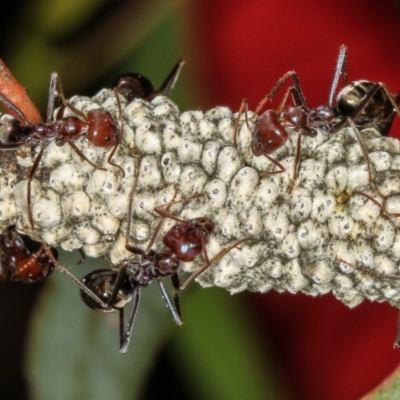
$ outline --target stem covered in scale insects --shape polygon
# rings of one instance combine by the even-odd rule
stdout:
[[[200,284],[221,286],[233,293],[244,290],[263,292],[272,289],[294,293],[300,291],[314,296],[331,292],[348,306],[355,306],[365,299],[387,301],[400,308],[399,282],[382,277],[398,273],[400,253],[400,145],[396,139],[383,137],[372,128],[357,133],[350,127],[333,134],[321,131],[313,137],[301,136],[301,153],[296,155],[298,133],[288,129],[288,140],[272,155],[285,170],[270,174],[276,167],[268,158],[255,156],[251,147],[251,131],[254,121],[249,111],[248,122],[240,121],[237,136],[234,131],[236,116],[226,107],[217,107],[206,112],[196,111],[181,112],[171,100],[163,96],[157,96],[150,102],[138,99],[128,103],[121,97],[122,119],[119,114],[119,106],[113,91],[104,89],[92,98],[74,96],[69,101],[73,107],[85,114],[96,108],[102,108],[110,113],[119,124],[121,140],[113,158],[113,165],[107,162],[110,149],[93,146],[83,135],[73,142],[91,163],[81,157],[67,145],[59,146],[53,141],[46,146],[40,165],[31,185],[31,208],[35,234],[52,246],[58,245],[67,250],[83,249],[89,257],[107,256],[114,265],[134,256],[125,249],[130,192],[137,176],[137,185],[132,200],[132,217],[130,223],[130,243],[145,250],[160,219],[154,208],[175,202],[167,212],[181,219],[210,217],[215,225],[207,246],[208,257],[212,259],[234,243],[244,238],[251,238],[228,252],[197,278]],[[36,148],[23,146],[13,151],[16,166],[10,169],[2,165],[0,176],[0,231],[16,223],[20,231],[29,233],[26,174],[35,159]],[[161,237],[175,222],[167,217],[153,246],[161,248]],[[203,264],[202,260],[182,264],[186,272],[193,272]],[[192,196],[192,201],[178,202]],[[297,175],[293,183],[294,168]]]

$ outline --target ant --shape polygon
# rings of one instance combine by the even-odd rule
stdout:
[[[65,275],[80,287],[81,290],[93,301],[104,307],[108,307],[96,294],[92,292],[64,267],[58,263],[58,253],[56,249],[37,238],[33,239],[29,236],[19,233],[15,226],[10,226],[0,237],[0,282],[18,282],[30,284],[42,282],[56,269]]]
[[[360,266],[349,263],[348,262],[341,259],[338,259],[339,262],[345,264],[349,266],[355,270],[358,270],[372,276],[388,281],[400,281],[400,275],[386,274],[375,271],[372,270],[363,266]],[[397,332],[394,345],[395,350],[396,348],[400,348],[400,309],[398,313],[397,326]]]
[[[85,286],[100,297],[103,302],[107,304],[107,309],[101,307],[85,294],[81,292],[81,298],[88,306],[96,310],[106,311],[119,311],[120,349],[121,353],[126,353],[130,341],[131,335],[141,296],[141,288],[150,285],[153,280],[157,280],[164,300],[175,322],[179,327],[183,325],[178,295],[179,291],[183,290],[198,276],[232,249],[250,238],[247,237],[220,251],[213,259],[209,259],[206,248],[211,233],[214,229],[214,222],[209,217],[201,217],[187,220],[178,218],[167,211],[172,205],[189,201],[203,195],[198,194],[179,201],[173,201],[163,206],[156,207],[154,211],[161,216],[148,245],[146,251],[129,243],[129,239],[131,227],[132,202],[138,181],[138,171],[130,195],[129,201],[128,220],[125,247],[127,251],[140,257],[140,261],[130,262],[126,261],[117,269],[107,269],[97,270],[85,276],[82,281]],[[201,253],[205,261],[204,265],[189,277],[190,278],[181,286],[178,274],[180,262],[189,262],[195,260]],[[162,224],[167,217],[178,223],[165,233],[162,240],[165,247],[159,251],[153,250],[152,247],[159,234]],[[174,293],[172,301],[162,281],[167,276],[171,277]],[[133,299],[133,304],[128,322],[124,328],[124,306]],[[139,162],[139,171],[141,162]]]
[[[86,116],[66,101],[64,96],[59,78],[57,73],[52,73],[50,81],[49,98],[47,110],[47,121],[43,123],[30,123],[22,111],[0,93],[0,103],[20,118],[9,124],[7,135],[0,144],[0,150],[12,150],[17,149],[24,145],[32,147],[40,145],[40,149],[28,174],[27,197],[29,221],[33,230],[34,226],[31,205],[31,184],[43,155],[46,145],[54,140],[57,145],[61,146],[68,143],[80,157],[98,169],[107,170],[92,163],[73,142],[84,133],[87,133],[87,137],[90,143],[97,147],[107,148],[114,147],[108,157],[107,162],[123,171],[121,167],[111,162],[113,156],[120,141],[117,124],[109,112],[99,109],[90,110]],[[80,117],[74,116],[60,117],[58,114],[56,120],[52,121],[56,97],[60,97],[65,107],[70,109]]]
[[[169,96],[176,83],[182,68],[185,62],[183,60],[179,60],[158,90],[155,90],[149,79],[138,73],[126,73],[121,75],[115,79],[112,86],[114,90],[118,91],[118,93],[122,95],[130,102],[136,98],[138,98],[150,101],[156,96],[161,93],[165,93],[166,96]]]
[[[244,112],[246,125],[252,134],[251,145],[253,153],[257,156],[264,155],[280,169],[278,170],[261,174],[266,175],[285,172],[283,165],[269,155],[282,147],[288,139],[288,134],[284,128],[300,131],[297,141],[293,179],[288,191],[290,194],[293,189],[298,173],[300,163],[301,135],[315,137],[320,130],[330,133],[336,133],[348,125],[353,129],[367,162],[370,181],[372,183],[370,162],[366,151],[361,141],[358,129],[373,127],[377,129],[382,136],[387,136],[396,113],[400,115],[397,105],[400,100],[400,94],[392,95],[383,83],[376,83],[364,80],[355,81],[351,84],[347,84],[347,46],[341,45],[334,75],[329,93],[328,104],[313,108],[308,108],[296,71],[290,71],[280,78],[264,99],[260,102],[255,111],[256,120],[253,129],[249,126],[247,115],[248,111],[248,101],[244,99],[240,107],[235,127],[234,140],[235,146],[237,142],[237,134],[241,116]],[[267,110],[262,115],[258,115],[265,103],[274,97],[278,90],[290,78],[294,84],[286,92],[278,110]],[[343,87],[338,94],[334,105],[334,98],[341,77]],[[290,94],[295,105],[288,107],[284,107]],[[375,190],[379,192],[373,184]]]
[[[6,232],[0,235],[0,281],[13,281],[27,283],[35,283],[43,281],[47,276],[51,274],[55,267],[55,265],[48,255],[46,248],[39,243],[33,240],[28,236],[18,233],[14,225],[8,228]],[[50,247],[50,251],[55,259],[58,260],[58,254],[56,248]]]

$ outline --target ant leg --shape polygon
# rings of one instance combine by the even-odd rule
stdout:
[[[400,279],[400,275],[386,274],[381,273],[370,269],[363,266],[358,266],[350,263],[342,259],[338,259],[336,260],[351,267],[354,269],[358,270],[372,276],[374,276],[383,280],[395,281],[399,281]]]
[[[338,261],[343,263],[353,268],[361,271],[369,275],[377,277],[382,279],[383,280],[394,280],[396,281],[400,280],[400,275],[388,275],[373,271],[368,268],[354,265],[347,262],[341,259],[338,259]],[[397,332],[393,348],[399,348],[400,346],[400,312],[398,312],[397,323]]]
[[[302,102],[301,98],[297,89],[293,86],[292,86],[287,89],[287,90],[277,110],[277,114],[280,115],[285,107],[290,93],[292,95],[292,99],[294,103],[295,106],[301,106],[305,105]]]
[[[400,116],[400,112],[398,106],[400,99],[400,95],[398,94],[392,95],[388,90],[386,86],[382,83],[377,83],[381,86],[381,90],[385,93],[393,108],[394,113],[393,114],[387,121],[378,125],[377,129],[383,137],[384,136],[388,136],[389,132],[390,129],[394,119],[396,113],[399,117]]]
[[[55,99],[59,97],[62,99],[63,105],[65,101],[65,100],[61,85],[61,83],[58,75],[55,71],[51,75],[50,79],[49,92],[49,98],[47,108],[47,122],[51,122],[55,106]]]
[[[239,240],[230,246],[220,251],[217,255],[217,256],[212,259],[209,264],[205,264],[196,271],[180,286],[179,290],[182,291],[185,289],[200,275],[214,263],[219,260],[234,248],[241,244],[242,243],[251,239],[250,237],[246,237],[244,238]]]
[[[125,346],[125,334],[124,312],[124,308],[122,308],[118,310],[119,314],[119,342],[120,352],[123,353],[123,349],[125,350],[124,352],[126,352],[128,346]],[[128,341],[129,343],[129,338]]]
[[[7,109],[11,110],[24,125],[28,127],[29,123],[24,113],[12,103],[2,94],[0,92],[0,102],[3,106],[6,110]]]
[[[255,113],[257,116],[259,112],[268,100],[269,101],[272,97],[274,97],[277,92],[281,86],[285,83],[287,79],[291,78],[292,80],[299,99],[300,105],[306,106],[305,98],[302,90],[300,84],[296,71],[290,71],[285,74],[279,79],[271,90],[261,101],[257,107]]]
[[[180,327],[184,324],[183,323],[180,317],[180,313],[178,309],[176,309],[176,308],[172,302],[169,295],[165,288],[165,287],[162,282],[161,278],[157,278],[157,281],[159,285],[162,295],[163,298],[166,304],[168,309],[169,309],[176,324]]]
[[[107,171],[107,169],[98,165],[97,165],[90,161],[78,147],[70,140],[65,141],[68,143],[79,156],[82,159],[87,162],[93,167],[96,169],[100,170]]]
[[[142,159],[140,159],[138,164],[134,182],[131,190],[129,196],[128,203],[127,224],[125,240],[125,248],[131,253],[143,256],[148,254],[161,228],[164,218],[160,220],[156,227],[154,231],[151,239],[147,247],[146,251],[134,246],[130,245],[129,240],[130,233],[131,229],[132,218],[133,198],[138,182],[141,165]]]
[[[276,166],[280,169],[279,170],[264,172],[259,173],[260,177],[263,177],[279,173],[285,172],[286,170],[286,168],[280,163],[275,159],[266,154],[264,154],[265,157]]]
[[[111,161],[118,148],[123,136],[123,126],[122,109],[119,97],[118,91],[115,87],[114,90],[114,94],[116,98],[117,103],[119,112],[119,115],[120,129],[118,129],[117,138],[116,136],[117,141],[115,145],[109,155],[107,159],[107,163],[113,166],[118,169],[122,172],[122,176],[124,179],[125,175],[125,172],[122,167],[116,164]]]
[[[179,289],[181,285],[179,276],[176,272],[175,274],[171,275],[171,280],[174,290],[173,296],[175,308],[180,318],[181,320],[182,318],[182,314],[179,299]]]
[[[340,76],[342,76],[342,83],[343,87],[347,85],[347,48],[344,44],[340,48],[339,54],[336,65],[334,75],[329,93],[328,104],[329,108],[333,108],[334,101],[334,97],[336,92]]]
[[[166,211],[168,209],[173,205],[183,203],[185,203],[194,199],[204,196],[204,193],[199,193],[177,201],[172,201],[167,204],[158,206],[157,205],[154,209],[155,212],[164,218],[169,218],[178,222],[186,224],[188,220],[181,219]]]
[[[385,209],[383,205],[379,203],[379,202],[369,195],[365,193],[357,191],[355,191],[352,193],[360,195],[368,199],[378,206],[382,211],[385,214],[392,217],[399,217],[400,215],[400,213],[390,213]]]
[[[110,307],[104,302],[84,284],[72,274],[68,270],[68,269],[61,265],[55,257],[52,251],[50,246],[45,242],[34,234],[30,232],[29,235],[31,238],[41,243],[41,244],[45,251],[57,270],[68,278],[73,282],[87,295],[91,298],[105,310],[110,310]]]
[[[135,174],[135,178],[129,195],[128,202],[127,224],[125,242],[125,247],[128,251],[135,252],[131,249],[137,249],[135,248],[130,249],[132,248],[131,247],[129,243],[129,239],[131,228],[132,213],[133,203],[133,198],[138,182],[140,171],[142,159],[140,159],[137,166],[137,170]]]
[[[47,112],[47,122],[50,122],[52,119],[52,115],[54,110],[55,104],[55,100],[58,96],[61,100],[63,106],[68,108],[75,114],[83,120],[88,121],[84,113],[76,108],[66,100],[62,87],[60,77],[59,79],[58,73],[54,72],[51,75],[49,93],[49,98]]]
[[[378,189],[373,181],[372,176],[371,164],[368,153],[360,136],[359,130],[357,128],[355,124],[351,118],[347,118],[348,123],[352,129],[356,137],[362,151],[362,152],[367,164],[368,174],[369,183],[370,183],[373,190],[376,193],[384,200],[385,198],[383,194]]]
[[[110,308],[111,308],[116,299],[118,295],[119,290],[121,286],[121,283],[125,276],[126,275],[127,265],[124,265],[119,269],[117,277],[113,285],[112,292],[106,303],[109,309]]]
[[[170,96],[170,94],[174,87],[179,77],[182,68],[185,63],[185,61],[183,60],[179,60],[165,80],[159,89],[157,90],[151,95],[151,99],[156,95],[160,93],[164,93],[166,96]],[[144,100],[148,100],[147,98]]]
[[[247,118],[248,108],[248,102],[246,98],[244,99],[243,99],[238,112],[238,116],[236,120],[234,130],[234,134],[233,141],[235,146],[237,146],[237,138],[239,127],[241,121],[240,120],[241,116],[245,113],[245,117],[247,127],[250,132],[251,130],[249,126]]]
[[[298,176],[300,165],[301,144],[302,132],[301,134],[301,130],[298,135],[296,150],[295,159],[294,165],[293,178],[292,182],[289,187],[288,193],[291,194]]]
[[[85,261],[86,261],[86,257],[83,251],[82,252],[82,248],[78,249],[79,252],[81,257],[75,263],[68,267],[70,269],[72,269],[80,265]]]
[[[129,346],[130,341],[133,328],[141,296],[140,286],[136,286],[133,297],[133,304],[132,309],[124,332],[124,313],[123,309],[120,309],[120,324],[119,322],[120,330],[120,353],[126,353]]]
[[[29,173],[28,177],[27,190],[27,202],[28,214],[29,222],[31,226],[32,230],[34,230],[34,225],[32,213],[31,196],[31,185],[33,178],[33,177],[36,172],[44,152],[44,148],[42,143],[40,149],[40,150]]]
[[[376,83],[373,87],[364,98],[349,117],[344,119],[334,126],[330,131],[330,133],[336,133],[347,125],[349,118],[353,121],[356,122],[359,116],[371,100],[376,94],[379,90],[383,90],[386,95],[391,103],[395,112],[400,116],[400,112],[397,105],[395,100],[384,85],[381,83]]]
[[[400,347],[400,311],[398,311],[397,324],[397,332],[395,341],[394,346],[395,350],[396,349]]]

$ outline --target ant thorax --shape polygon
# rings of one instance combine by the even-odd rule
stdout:
[[[396,273],[400,254],[397,243],[400,236],[399,219],[395,214],[400,213],[400,182],[398,168],[400,157],[400,147],[396,139],[383,137],[373,129],[360,130],[358,138],[350,126],[333,133],[320,131],[315,137],[302,135],[297,180],[291,192],[299,131],[287,129],[287,143],[270,155],[285,167],[285,172],[267,174],[277,167],[264,156],[256,156],[252,150],[251,133],[242,117],[235,144],[234,135],[236,119],[232,111],[222,106],[205,112],[193,111],[180,112],[176,104],[164,96],[157,96],[150,102],[140,99],[122,102],[124,131],[122,139],[112,162],[122,167],[125,173],[107,163],[108,150],[91,145],[84,136],[75,142],[90,160],[107,170],[96,169],[82,159],[68,145],[57,146],[54,142],[47,146],[32,184],[32,213],[36,234],[48,242],[68,250],[82,249],[89,257],[107,256],[114,267],[124,262],[140,262],[140,256],[125,251],[129,197],[141,159],[137,188],[134,194],[130,243],[145,251],[161,217],[154,212],[155,207],[177,200],[200,194],[198,199],[170,208],[172,214],[183,219],[210,217],[215,225],[206,248],[211,259],[223,249],[248,235],[250,240],[233,249],[198,278],[204,284],[225,287],[233,293],[243,290],[264,291],[272,289],[316,295],[330,292],[347,304],[354,306],[366,298],[387,301],[399,306],[400,300],[378,285],[366,288],[359,284],[361,272],[342,271],[337,260],[341,259],[351,264]],[[13,224],[26,233],[29,228],[26,200],[26,179],[3,167],[0,173],[0,226],[4,229]],[[117,119],[118,113],[114,90],[104,90],[92,98],[75,97],[69,101],[84,114],[96,107],[107,111]],[[163,249],[162,237],[176,222],[166,221],[153,247],[157,252]],[[201,256],[192,263],[181,263],[180,269],[193,271],[203,265]],[[18,159],[18,168],[27,171],[22,153]],[[256,119],[249,111],[248,116],[250,129],[254,127]],[[31,148],[25,157],[31,157],[39,149]],[[387,286],[396,291],[398,284],[389,282]]]

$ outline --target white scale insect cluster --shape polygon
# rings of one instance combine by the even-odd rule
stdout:
[[[154,207],[202,193],[200,197],[171,207],[170,212],[182,218],[211,217],[216,225],[207,248],[210,259],[239,239],[250,237],[247,241],[231,251],[198,278],[203,286],[214,285],[224,287],[233,293],[245,290],[264,292],[272,289],[294,293],[301,291],[314,296],[331,292],[346,305],[355,306],[365,298],[378,301],[387,301],[400,309],[399,281],[385,279],[355,268],[360,266],[380,274],[399,274],[400,248],[400,218],[388,213],[400,213],[400,142],[395,139],[382,137],[373,129],[361,131],[362,140],[369,156],[375,189],[369,179],[367,163],[355,133],[349,127],[336,134],[321,132],[314,138],[302,137],[300,171],[292,192],[288,193],[292,181],[298,133],[290,131],[288,142],[273,155],[286,169],[285,173],[264,174],[277,168],[263,156],[255,157],[250,146],[251,134],[244,122],[238,133],[238,145],[234,144],[235,115],[226,107],[217,107],[206,112],[196,111],[181,112],[170,99],[159,95],[150,103],[140,99],[127,104],[122,101],[123,115],[120,119],[114,91],[104,89],[92,98],[74,96],[69,102],[85,113],[94,108],[104,107],[119,121],[123,119],[122,141],[112,162],[122,167],[126,174],[106,162],[110,149],[95,148],[83,137],[74,142],[94,164],[105,167],[107,171],[95,169],[67,144],[60,147],[53,142],[47,147],[32,185],[32,213],[36,234],[49,244],[71,250],[82,248],[91,257],[107,256],[114,265],[135,256],[125,250],[129,196],[139,167],[138,184],[133,196],[133,208],[130,242],[145,249],[160,218],[154,211]],[[0,232],[15,224],[23,232],[30,232],[27,208],[27,176],[38,149],[23,146],[17,150],[4,152],[0,177]],[[160,248],[162,235],[175,222],[167,218],[155,245]],[[185,272],[193,271],[203,264],[201,260],[193,263],[182,263]],[[363,194],[375,198],[381,207]],[[377,195],[377,189],[383,194],[384,199]]]

